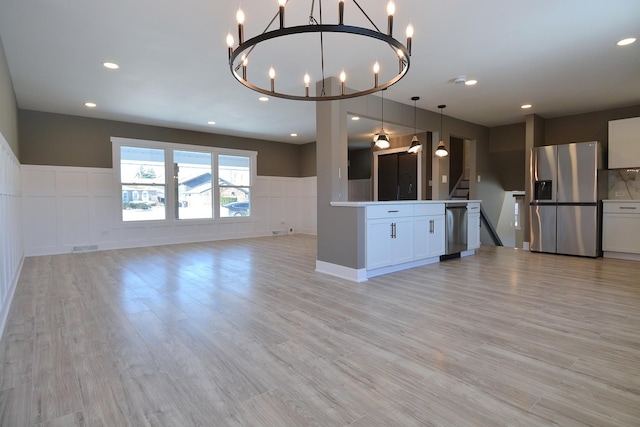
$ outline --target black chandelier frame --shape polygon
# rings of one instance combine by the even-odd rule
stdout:
[[[229,65],[232,75],[243,85],[257,92],[267,95],[285,99],[303,101],[330,101],[354,98],[370,94],[386,89],[396,83],[404,77],[410,68],[411,44],[411,38],[408,38],[406,46],[391,35],[380,31],[362,9],[355,0],[354,2],[376,29],[340,24],[334,24],[312,23],[305,25],[286,27],[264,32],[256,36],[241,42],[235,49],[229,48]],[[338,33],[368,37],[384,42],[393,49],[399,60],[399,72],[391,79],[385,82],[379,83],[376,75],[375,84],[367,89],[345,93],[343,87],[340,95],[326,95],[323,90],[320,95],[309,95],[308,86],[304,95],[277,92],[274,87],[273,82],[270,88],[266,88],[250,83],[246,76],[246,69],[243,62],[257,45],[263,42],[287,36],[308,33],[319,33],[321,38],[321,54],[324,59],[324,51],[322,47],[322,33]],[[276,15],[269,25],[273,23],[278,15]],[[323,79],[325,78],[323,69]]]

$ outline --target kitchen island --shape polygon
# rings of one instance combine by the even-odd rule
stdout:
[[[358,282],[365,281],[371,277],[438,262],[445,258],[473,255],[480,244],[480,200],[434,200],[429,201],[347,202],[330,202],[333,209],[347,210],[343,216],[349,224],[341,224],[342,229],[356,230],[357,243],[353,247],[356,252],[357,265],[346,265],[316,261],[316,271]],[[451,204],[466,207],[465,223],[452,228],[454,222],[451,215],[447,215],[447,206]],[[448,247],[455,247],[455,253],[446,253]],[[448,245],[452,240],[456,240],[456,245]]]

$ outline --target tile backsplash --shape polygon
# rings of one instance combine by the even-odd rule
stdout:
[[[640,169],[617,169],[608,171],[608,199],[631,200],[640,200]]]

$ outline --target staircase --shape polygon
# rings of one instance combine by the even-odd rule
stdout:
[[[461,176],[456,183],[451,192],[449,196],[449,200],[469,200],[470,190],[469,180]],[[488,233],[492,240],[496,246],[504,246],[495,228],[491,223],[488,218],[481,204],[481,220],[485,225]]]
[[[449,199],[454,200],[469,200],[470,189],[469,184],[469,180],[461,177],[458,181],[454,187],[453,191],[449,194]]]

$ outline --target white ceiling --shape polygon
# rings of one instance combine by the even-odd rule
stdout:
[[[315,141],[315,103],[272,98],[267,104],[257,101],[258,94],[235,82],[229,71],[225,34],[236,32],[235,13],[240,3],[246,14],[245,38],[261,33],[277,10],[277,0],[181,0],[112,0],[106,1],[68,0],[1,0],[0,5],[0,34],[5,50],[19,108],[108,119],[296,143]],[[404,42],[404,28],[410,21],[415,28],[409,75],[385,92],[385,98],[412,105],[411,96],[421,96],[418,107],[437,112],[437,104],[447,104],[446,115],[487,126],[504,125],[523,121],[526,114],[534,113],[547,118],[640,104],[640,41],[623,48],[615,44],[624,37],[640,37],[640,0],[547,0],[525,1],[503,0],[396,0],[395,35]],[[276,79],[279,87],[296,88],[303,76],[287,75],[286,70],[295,68],[294,63],[310,64],[320,58],[312,44],[301,38],[295,45],[269,46],[278,73]],[[334,67],[344,67],[348,74],[360,66],[371,67],[371,55],[384,55],[385,46],[360,48],[360,40],[337,40],[345,65],[328,65],[326,74],[339,73]],[[310,0],[289,0],[286,25],[306,24],[311,4]],[[386,29],[386,0],[359,0],[360,4],[382,30]],[[349,0],[345,1],[345,24],[366,25],[360,13]],[[324,23],[336,23],[337,1],[323,0]],[[451,79],[463,75],[480,81],[474,88],[452,83]],[[104,61],[115,61],[122,67],[114,72],[101,67]],[[252,69],[250,62],[249,75],[266,75],[266,70]],[[83,103],[91,100],[99,106],[88,110]],[[519,109],[524,102],[534,105],[529,111]],[[379,123],[368,121],[372,134]]]

